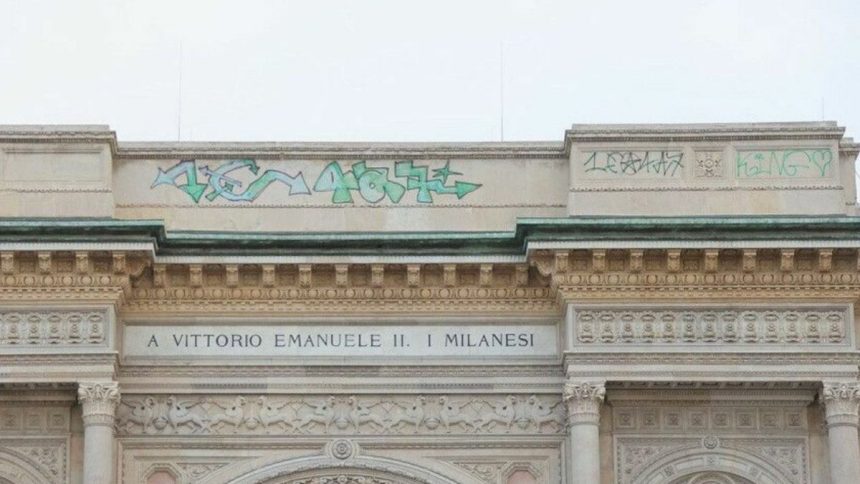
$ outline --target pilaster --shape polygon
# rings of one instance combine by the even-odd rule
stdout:
[[[568,412],[568,452],[567,459],[569,466],[566,482],[574,484],[600,484],[599,425],[600,409],[605,397],[605,381],[586,381],[570,380],[564,385],[563,398]]]
[[[845,381],[841,382],[825,382],[821,394],[825,406],[830,456],[831,484],[845,484],[856,483],[857,478],[860,474],[860,440],[858,440],[858,408],[860,408],[860,382],[854,381]]]
[[[79,384],[78,391],[78,399],[82,406],[82,417],[84,425],[84,482],[91,484],[110,484],[115,482],[115,464],[114,420],[120,396],[117,382],[88,382]]]

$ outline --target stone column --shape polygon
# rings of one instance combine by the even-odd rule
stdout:
[[[824,382],[822,393],[822,398],[825,405],[830,461],[831,484],[856,484],[860,478],[860,439],[858,439],[858,404],[860,404],[860,382],[853,381],[849,382]]]
[[[119,399],[118,383],[114,382],[88,382],[79,384],[78,391],[78,398],[82,408],[82,415],[84,427],[84,465],[83,482],[90,484],[111,484],[115,482],[115,457],[114,428],[115,412]]]
[[[563,397],[568,411],[568,451],[567,456],[568,484],[600,484],[599,429],[599,411],[605,395],[604,381],[569,381],[565,384]]]

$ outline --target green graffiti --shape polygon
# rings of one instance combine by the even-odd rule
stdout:
[[[368,166],[366,161],[354,162],[346,172],[338,161],[332,161],[322,170],[313,187],[314,192],[332,192],[331,201],[336,204],[353,203],[353,192],[357,192],[364,201],[375,204],[387,199],[396,204],[402,200],[407,191],[416,191],[416,200],[420,203],[434,203],[433,195],[455,195],[459,199],[480,188],[481,184],[459,181],[449,184],[449,178],[463,175],[450,169],[450,160],[441,168],[434,169],[428,178],[428,166],[415,166],[413,161],[400,161],[395,163],[393,168]],[[291,176],[281,171],[269,169],[250,182],[245,181],[248,173],[257,176],[261,169],[253,159],[237,159],[226,161],[214,168],[208,166],[198,167],[196,160],[183,160],[165,170],[159,168],[151,189],[160,185],[171,185],[186,193],[197,204],[203,196],[211,202],[219,198],[233,202],[254,202],[273,182],[280,182],[289,187],[289,195],[310,195],[311,191],[306,184],[301,172]],[[237,171],[245,174],[245,178],[235,176]],[[390,179],[391,171],[396,179]]]
[[[482,185],[468,182],[455,181],[453,185],[447,185],[448,177],[463,174],[450,170],[450,160],[443,168],[433,169],[433,176],[428,179],[428,170],[427,166],[415,167],[412,161],[402,161],[395,163],[394,172],[396,177],[405,179],[406,186],[396,181],[389,180],[389,168],[367,167],[365,161],[353,163],[348,171],[344,171],[336,160],[326,166],[314,185],[314,190],[320,192],[332,192],[332,203],[353,203],[351,191],[357,191],[364,200],[370,203],[378,203],[387,196],[393,203],[399,203],[407,190],[417,190],[416,200],[420,203],[433,203],[433,192],[440,195],[453,194],[459,199],[478,189]]]
[[[332,203],[352,203],[353,199],[350,191],[357,190],[363,199],[371,203],[377,203],[387,196],[393,203],[398,203],[401,199],[406,190],[404,186],[388,179],[388,168],[368,168],[365,161],[357,162],[351,165],[351,170],[344,172],[336,160],[327,165],[318,178],[314,186],[314,190],[320,192],[333,191]]]
[[[156,178],[150,188],[165,184],[171,185],[175,186],[189,195],[195,203],[199,202],[201,197],[207,188],[207,184],[203,184],[197,183],[196,164],[195,160],[183,160],[164,172],[160,167]],[[186,183],[180,184],[176,181],[181,175],[185,175]]]
[[[248,184],[247,188],[241,192],[234,191],[243,186],[243,182],[227,174],[243,168],[249,170],[254,176],[258,174],[259,168],[254,160],[246,159],[227,161],[213,170],[206,166],[199,168],[200,173],[207,177],[207,183],[203,184],[197,182],[197,168],[195,160],[183,160],[166,171],[159,168],[156,178],[150,188],[162,185],[173,185],[188,194],[196,204],[207,190],[210,190],[206,197],[210,202],[219,197],[236,202],[253,202],[271,184],[278,181],[288,186],[290,195],[311,194],[300,171],[295,177],[276,170],[267,170],[260,176]],[[185,177],[185,184],[177,181],[183,176]]]
[[[813,177],[817,178],[826,177],[833,160],[833,155],[831,149],[822,149],[767,150],[738,151],[736,161],[736,170],[738,178],[773,177]]]

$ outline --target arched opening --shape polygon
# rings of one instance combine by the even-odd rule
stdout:
[[[56,482],[58,477],[63,478],[66,476],[54,476],[44,470],[35,462],[30,459],[13,452],[0,449],[0,484],[45,484]]]
[[[712,472],[708,471],[682,477],[671,482],[671,484],[756,484],[751,481],[743,477],[722,472]]]
[[[473,478],[458,475],[455,479],[426,468],[398,460],[380,457],[358,456],[342,459],[329,456],[316,456],[291,459],[286,461],[272,462],[249,471],[228,476],[223,474],[213,481],[234,484],[478,484]]]
[[[285,476],[277,477],[264,481],[263,484],[384,484],[430,484],[426,481],[378,470],[345,467],[341,468],[319,469],[293,473]]]
[[[685,449],[660,457],[645,468],[632,480],[630,484],[782,484],[795,481],[787,470],[774,463],[752,454],[734,449],[722,448],[713,450],[697,448],[693,449]]]

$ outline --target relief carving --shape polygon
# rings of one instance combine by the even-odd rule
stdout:
[[[718,438],[706,435],[703,439],[680,435],[666,435],[661,437],[623,437],[618,439],[616,445],[616,473],[621,484],[687,482],[690,470],[685,474],[681,469],[693,469],[697,473],[726,471],[743,472],[743,477],[762,484],[805,484],[809,482],[809,472],[807,458],[807,443],[805,437],[767,438],[747,438],[728,436]]]
[[[68,470],[67,466],[68,440],[64,437],[51,439],[27,439],[9,438],[0,439],[0,479],[14,477],[16,483],[66,482]]]
[[[837,345],[845,344],[850,317],[843,308],[776,310],[752,308],[743,310],[698,309],[686,310],[576,310],[576,334],[578,344],[687,344],[724,343],[735,345],[774,344],[794,344]]]
[[[108,317],[106,309],[92,311],[0,311],[0,346],[27,345],[103,345],[105,341],[105,334]]]
[[[339,434],[357,433],[371,434],[460,433],[531,434],[563,432],[564,413],[560,400],[554,396],[443,396],[362,397],[352,396],[347,397],[323,396],[307,398],[272,396],[215,396],[196,399],[180,399],[175,396],[141,396],[124,398],[118,410],[118,429],[120,433],[178,435],[201,434]]]

